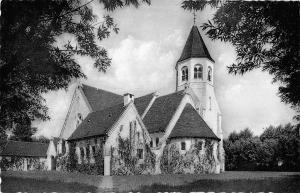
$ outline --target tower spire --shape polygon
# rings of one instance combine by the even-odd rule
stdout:
[[[196,20],[196,16],[195,9],[193,9],[193,25],[195,25]]]
[[[214,62],[214,61],[211,57],[209,52],[203,40],[197,27],[197,26],[194,25],[191,30],[187,40],[180,57],[178,61],[176,62],[180,62],[187,59],[192,58],[206,58]]]

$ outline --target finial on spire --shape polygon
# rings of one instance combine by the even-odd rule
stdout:
[[[195,9],[193,9],[193,24],[195,25],[196,20],[196,16]]]

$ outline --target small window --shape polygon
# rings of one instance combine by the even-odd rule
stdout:
[[[93,156],[95,156],[96,150],[95,146],[92,146],[92,152]]]
[[[203,66],[199,64],[197,64],[196,66],[195,64],[194,71],[194,78],[197,79],[202,79],[203,77]]]
[[[137,149],[137,155],[138,159],[143,159],[143,149]]]
[[[153,146],[153,141],[151,139],[150,144],[151,149]]]
[[[188,79],[188,69],[185,65],[182,69],[182,81],[187,81]]]
[[[181,150],[186,150],[186,143],[185,142],[181,142]]]
[[[157,136],[156,141],[156,147],[158,147],[159,143],[159,138]]]
[[[83,118],[81,114],[82,113],[78,113],[78,118],[81,122],[83,119]]]
[[[212,69],[209,65],[208,70],[208,78],[207,76],[208,81],[211,81],[212,79]]]

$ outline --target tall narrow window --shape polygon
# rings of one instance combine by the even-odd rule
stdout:
[[[197,64],[196,66],[195,64],[194,71],[194,78],[197,79],[202,79],[203,77],[203,66],[199,64]]]
[[[156,147],[158,147],[159,142],[159,138],[157,136],[156,141]]]
[[[137,155],[138,159],[143,159],[143,149],[137,149]]]
[[[208,76],[207,77],[208,81],[211,81],[212,79],[212,69],[209,65],[208,70]]]
[[[95,158],[96,151],[96,147],[94,145],[90,147],[92,147],[92,154]]]
[[[188,69],[185,65],[182,69],[182,81],[187,81],[188,79]]]
[[[82,147],[81,146],[80,151],[81,160],[83,163],[84,157],[84,148]]]
[[[137,139],[139,143],[140,137],[140,132],[137,132]]]

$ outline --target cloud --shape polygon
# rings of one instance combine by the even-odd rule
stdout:
[[[173,81],[175,77],[175,72],[174,68],[177,57],[177,51],[182,44],[182,35],[179,30],[174,30],[174,33],[172,33],[161,41],[146,41],[137,39],[129,35],[119,43],[117,47],[109,50],[109,54],[112,59],[112,65],[109,69],[106,74],[97,72],[91,65],[84,65],[83,70],[88,78],[87,83],[94,86],[105,89],[114,91],[120,94],[127,92],[131,92],[137,96],[158,90],[164,93],[173,91],[175,88]],[[87,60],[83,63],[88,63],[93,61],[86,62]]]
[[[183,43],[182,35],[179,30],[174,30],[174,32],[169,35],[162,41],[146,41],[137,39],[131,36],[129,36],[120,42],[117,47],[109,50],[109,54],[112,59],[112,66],[108,69],[107,73],[98,72],[93,66],[93,60],[88,57],[76,57],[76,59],[81,66],[82,69],[88,78],[87,80],[82,80],[82,82],[95,87],[111,91],[119,94],[123,94],[127,92],[131,92],[136,96],[140,96],[154,91],[158,91],[163,94],[175,91],[175,72],[174,67],[177,56],[176,52]],[[69,91],[61,90],[45,94],[46,103],[49,108],[50,121],[44,122],[35,121],[33,125],[39,127],[37,135],[44,135],[48,137],[58,136],[61,129],[68,110],[75,87],[76,83],[73,83],[68,90]]]
[[[218,57],[217,64],[216,80],[217,88],[217,98],[222,110],[223,118],[223,128],[225,131],[225,136],[234,130],[240,130],[249,127],[256,134],[260,134],[263,130],[263,129],[272,124],[275,125],[284,124],[292,121],[291,117],[295,114],[288,106],[280,102],[280,98],[277,96],[278,86],[277,84],[272,84],[272,76],[258,69],[245,74],[244,76],[236,75],[236,76],[228,74],[226,67],[227,66],[234,62],[234,54],[225,52]]]

